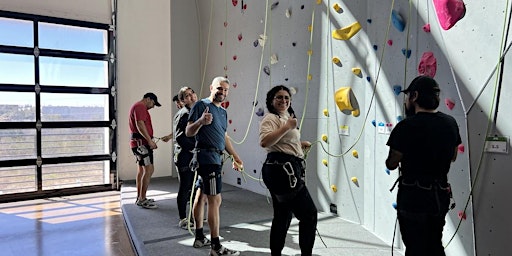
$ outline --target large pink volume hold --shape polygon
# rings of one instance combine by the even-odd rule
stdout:
[[[464,17],[466,11],[464,2],[461,0],[433,0],[438,19],[441,26],[444,30],[447,30],[454,26],[458,21]]]

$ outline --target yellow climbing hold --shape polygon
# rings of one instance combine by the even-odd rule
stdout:
[[[323,109],[323,112],[324,116],[328,117],[329,116],[329,112],[328,109]]]
[[[332,60],[332,62],[336,64],[340,63],[340,59],[337,57],[333,57]]]
[[[307,78],[308,80],[312,80],[312,75],[310,73]]]
[[[324,142],[327,142],[328,140],[328,136],[326,134],[322,134],[322,136],[321,137]]]
[[[353,183],[357,183],[358,181],[357,177],[352,177],[351,180]]]
[[[322,0],[317,0],[316,2],[317,4],[321,4],[322,2]]]
[[[307,53],[310,57],[311,56],[313,52],[312,50],[308,50]]]
[[[352,111],[352,115],[355,117],[358,117],[360,114],[360,110],[358,109],[356,109]]]
[[[335,39],[344,40],[348,40],[352,37],[361,29],[361,25],[357,21],[352,24],[343,28],[335,30],[332,33],[332,37]]]
[[[356,75],[360,75],[361,73],[361,69],[359,68],[352,68],[352,72]]]
[[[341,10],[341,8],[338,3],[336,3],[333,5],[333,9],[337,12],[340,12]]]
[[[328,166],[328,161],[325,159],[323,159],[322,162],[325,166]]]
[[[335,185],[331,185],[331,189],[333,192],[337,192],[337,187]]]
[[[353,150],[352,153],[352,155],[356,158],[358,158],[358,151],[357,150]]]
[[[311,32],[312,30],[312,25],[309,25],[308,27],[308,31]]]

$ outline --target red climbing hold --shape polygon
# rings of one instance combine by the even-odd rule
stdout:
[[[226,109],[228,108],[230,103],[228,102],[230,101],[225,101],[221,103],[221,106]]]
[[[237,6],[238,2],[238,0],[232,0],[232,2],[233,6]]]

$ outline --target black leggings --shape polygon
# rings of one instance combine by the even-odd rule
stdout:
[[[186,207],[191,195],[194,176],[195,173],[187,166],[182,167],[178,167],[179,174],[180,178],[179,183],[179,189],[177,197],[177,204],[180,220],[187,217]]]
[[[301,249],[301,255],[305,256],[312,255],[312,252],[315,239],[315,234],[317,223],[317,209],[306,187],[303,187],[298,193],[294,199],[289,202],[280,202],[276,199],[275,195],[271,193],[272,197],[274,217],[272,223],[270,234],[270,247],[272,256],[276,256],[280,255],[285,243],[286,235],[292,219],[292,212],[299,221],[299,245]]]
[[[270,237],[271,256],[280,255],[285,243],[286,235],[290,225],[292,217],[292,212],[299,221],[299,245],[301,249],[301,255],[312,255],[312,251],[315,239],[315,234],[317,223],[317,209],[313,201],[309,192],[300,176],[304,171],[299,163],[293,159],[285,159],[281,156],[276,158],[269,155],[262,169],[262,174],[264,182],[270,192],[272,199],[274,215],[271,228]],[[294,189],[290,188],[290,180],[289,176],[283,168],[283,164],[275,164],[279,162],[283,163],[292,161],[293,168],[296,172],[298,181]],[[283,199],[283,193],[289,194]]]

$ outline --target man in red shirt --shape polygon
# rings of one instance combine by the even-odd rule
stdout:
[[[153,160],[153,150],[157,148],[156,143],[152,140],[153,136],[153,131],[151,117],[148,110],[156,106],[160,107],[162,105],[157,101],[157,96],[153,93],[150,92],[145,94],[141,100],[137,102],[131,107],[129,115],[129,127],[131,135],[130,146],[137,159],[138,169],[136,179],[137,194],[136,205],[146,209],[154,209],[158,208],[153,199],[146,198],[146,194],[150,181],[152,175],[154,171]]]

